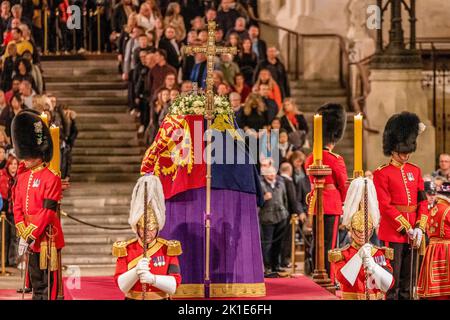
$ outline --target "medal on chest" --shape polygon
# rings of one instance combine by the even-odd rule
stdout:
[[[164,256],[157,256],[152,258],[152,262],[154,267],[161,267],[165,265],[165,261]]]

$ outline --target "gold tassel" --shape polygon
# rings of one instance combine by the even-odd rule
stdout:
[[[58,270],[58,256],[56,247],[54,241],[52,241],[52,243],[50,253],[50,271],[54,271]]]
[[[48,249],[48,245],[47,241],[43,241],[41,242],[40,251],[40,269],[42,270],[47,269],[47,263]]]

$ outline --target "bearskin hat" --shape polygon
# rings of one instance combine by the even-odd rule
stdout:
[[[346,112],[343,106],[339,104],[328,103],[318,108],[317,113],[323,115],[323,145],[325,146],[328,144],[335,144],[341,140],[344,134],[345,129],[347,120]]]
[[[38,158],[43,160],[45,162],[50,162],[53,154],[53,146],[49,128],[48,128],[39,115],[39,113],[33,110],[24,110],[17,114],[12,121],[11,130],[12,140],[14,149],[18,158],[22,160]]]
[[[420,132],[420,118],[414,113],[404,111],[391,117],[386,124],[383,135],[383,152],[385,156],[391,156],[392,152],[405,153],[411,153],[415,151],[417,146],[416,140]]]

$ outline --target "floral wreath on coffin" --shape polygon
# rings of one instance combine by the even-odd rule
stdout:
[[[177,97],[169,108],[169,115],[206,115],[206,104],[207,98],[205,94],[193,93],[186,95],[180,95]],[[233,115],[233,110],[229,101],[227,97],[223,96],[215,95],[214,98],[213,116],[227,115],[229,116]]]

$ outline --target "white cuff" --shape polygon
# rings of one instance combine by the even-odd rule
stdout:
[[[391,286],[393,281],[393,275],[382,267],[380,265],[376,264],[373,269],[373,273],[372,275],[375,280],[375,285],[376,283],[377,288],[384,292],[387,292]]]
[[[134,269],[129,270],[118,277],[118,285],[120,289],[123,293],[127,294],[138,280],[138,276],[136,272],[136,268],[132,268]]]
[[[175,277],[172,276],[154,275],[155,279],[155,283],[152,285],[155,287],[170,295],[174,294],[176,291],[176,282]]]

